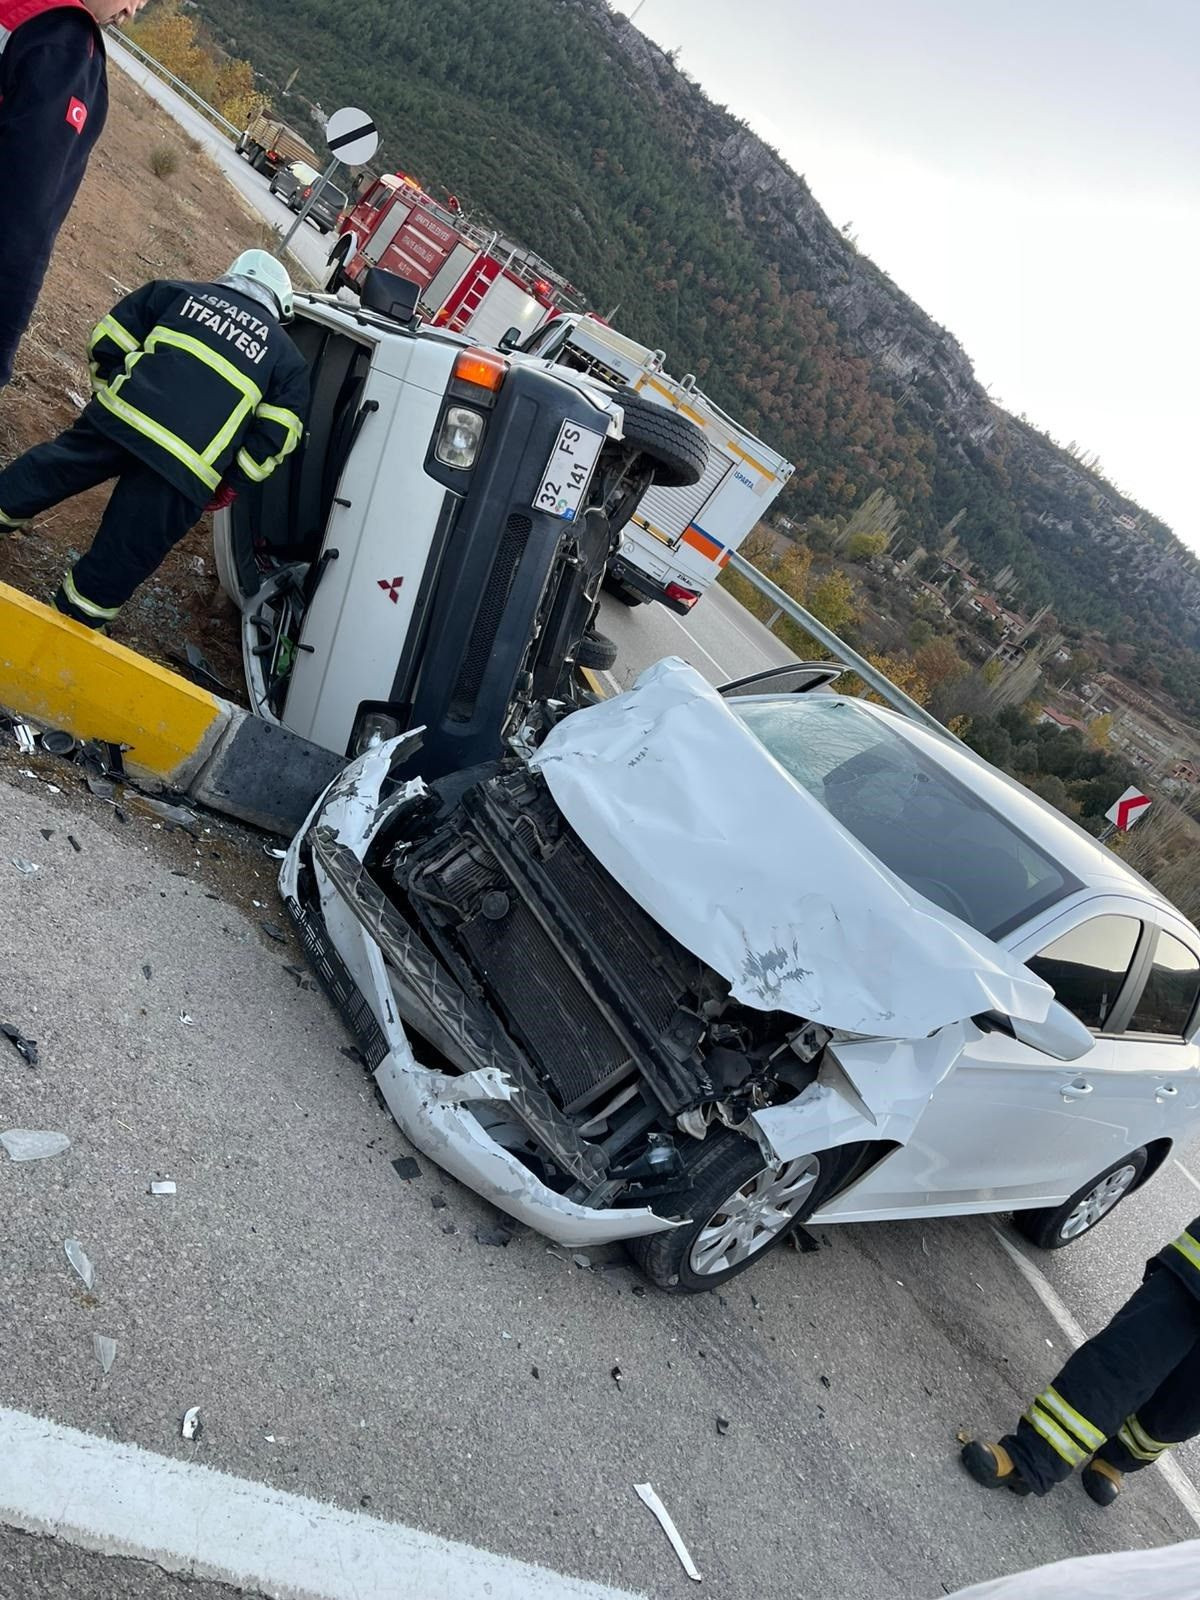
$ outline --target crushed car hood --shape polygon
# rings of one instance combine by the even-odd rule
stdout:
[[[677,658],[667,658],[644,672],[631,691],[567,717],[551,732],[534,758],[561,811],[599,862],[666,931],[729,982],[735,998],[754,1009],[787,1011],[834,1029],[882,1038],[922,1039],[941,1027],[993,1010],[1035,1023],[1046,1019],[1053,991],[995,943],[910,889],[790,778],[698,673]]]

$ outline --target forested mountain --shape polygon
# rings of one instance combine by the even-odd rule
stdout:
[[[383,166],[415,172],[434,193],[448,191],[540,252],[633,336],[666,349],[673,372],[694,371],[715,399],[791,456],[798,470],[781,509],[794,518],[849,509],[880,485],[904,508],[906,532],[930,546],[957,513],[957,537],[986,573],[1013,565],[1020,583],[1013,599],[1030,609],[1048,602],[1061,621],[1099,629],[1125,650],[1130,670],[1152,684],[1159,675],[1181,703],[1200,713],[1200,564],[1165,527],[1052,442],[991,404],[961,347],[832,226],[803,181],[740,121],[710,101],[663,53],[598,0],[342,0],[290,0],[199,0],[199,10],[223,45],[254,62],[282,113],[300,117],[307,101],[368,107],[383,131]],[[281,88],[298,67],[293,94]]]

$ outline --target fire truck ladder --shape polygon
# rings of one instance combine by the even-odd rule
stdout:
[[[487,259],[486,254],[480,261],[464,295],[449,323],[451,331],[462,331],[466,326],[487,295],[493,281],[485,272],[484,266]]]

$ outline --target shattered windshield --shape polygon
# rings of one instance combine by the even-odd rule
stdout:
[[[885,724],[831,697],[807,697],[789,701],[735,701],[728,707],[798,784],[822,804],[859,842],[918,893],[995,939],[1079,887],[1075,879],[991,808]]]

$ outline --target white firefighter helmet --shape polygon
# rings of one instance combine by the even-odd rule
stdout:
[[[278,306],[281,319],[285,322],[291,321],[294,315],[294,300],[292,284],[286,268],[276,257],[261,249],[250,249],[239,255],[229,269],[229,277],[239,276],[256,282],[269,291]]]

